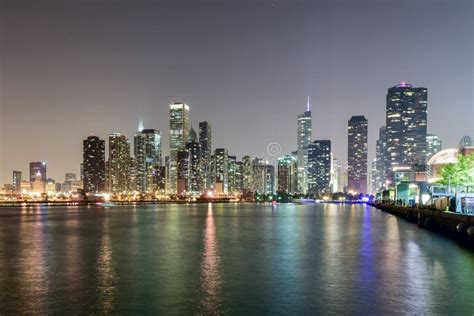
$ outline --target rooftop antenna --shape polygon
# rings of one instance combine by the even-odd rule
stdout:
[[[307,110],[309,113],[310,109],[310,98],[311,97],[307,96]]]
[[[140,117],[138,127],[138,131],[141,132],[143,131],[144,127],[143,117]]]

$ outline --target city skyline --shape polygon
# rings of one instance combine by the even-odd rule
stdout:
[[[98,8],[92,3],[79,8],[87,14],[97,14],[89,27],[77,19],[63,20],[78,4],[63,8],[52,1],[53,13],[40,6],[33,10],[24,1],[14,2],[2,2],[1,18],[7,26],[0,36],[2,46],[1,121],[0,183],[10,183],[12,170],[19,170],[26,174],[28,163],[34,161],[48,161],[48,177],[62,179],[65,172],[79,173],[82,140],[92,134],[106,140],[110,133],[118,132],[132,139],[139,121],[143,118],[145,128],[163,131],[163,144],[168,144],[167,119],[168,104],[175,99],[187,103],[192,109],[191,123],[196,130],[199,121],[208,121],[214,126],[213,148],[227,148],[230,155],[263,157],[276,166],[276,158],[266,153],[268,143],[279,142],[282,156],[296,150],[296,116],[305,110],[307,96],[311,96],[313,123],[312,139],[331,139],[335,158],[344,163],[347,149],[346,124],[351,115],[365,115],[369,122],[369,163],[375,156],[375,144],[379,129],[385,122],[385,95],[388,88],[403,81],[429,89],[428,132],[439,136],[445,148],[455,147],[463,135],[474,135],[472,101],[472,20],[463,17],[472,14],[472,6],[460,1],[458,6],[449,6],[450,14],[444,16],[448,1],[424,7],[420,1],[410,5],[411,14],[402,16],[390,15],[388,26],[380,27],[376,13],[389,6],[395,13],[409,5],[403,2],[378,9],[363,1],[360,9],[349,3],[342,3],[340,7],[325,6],[318,2],[303,9],[280,1],[270,4],[230,4],[231,8],[210,6],[195,14],[184,6],[167,4],[168,18],[160,9],[144,2],[122,7],[116,6]],[[184,15],[186,23],[155,43],[151,35],[160,34],[155,25],[164,25],[179,14]],[[209,21],[222,24],[222,34],[214,30],[203,44],[198,38],[212,26]],[[86,32],[100,25],[103,37],[88,33],[87,52],[79,49]],[[237,28],[236,19],[231,13],[248,18],[250,24],[242,30]],[[54,47],[66,50],[47,63],[43,62]],[[44,42],[35,55],[24,54],[28,47],[38,46],[39,40]],[[220,40],[226,44],[208,53],[207,47]],[[162,54],[162,44],[172,45],[174,54]],[[264,24],[278,17],[281,24],[266,29]],[[139,37],[122,27],[136,24]],[[127,8],[132,7],[134,13],[118,24]],[[244,49],[242,57],[230,52],[235,45]],[[418,53],[421,47],[430,47],[430,58]],[[388,46],[393,39],[401,41],[403,48]],[[435,19],[440,22],[434,26],[424,24],[425,19]],[[350,60],[343,52],[347,49],[358,54]],[[135,44],[121,52],[122,41]],[[114,33],[118,28],[124,32],[119,39]],[[63,27],[61,31],[51,27],[60,22]],[[450,56],[457,61],[446,63],[446,56]],[[229,39],[238,34],[239,44]],[[168,147],[163,145],[163,156],[168,154]],[[381,52],[385,53],[383,58],[374,56]],[[202,28],[191,29],[189,25],[197,25]],[[260,41],[268,41],[267,49]],[[120,63],[122,71],[114,70]],[[44,13],[49,19],[39,19]],[[61,67],[67,64],[67,73]],[[370,42],[365,37],[376,38]],[[206,80],[200,80],[200,72]]]

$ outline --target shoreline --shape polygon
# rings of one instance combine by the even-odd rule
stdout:
[[[418,228],[426,229],[434,233],[440,234],[459,243],[460,244],[474,250],[474,216],[465,214],[454,213],[426,208],[420,208],[400,206],[373,202],[368,205],[370,205],[382,211],[404,219],[418,226]]]

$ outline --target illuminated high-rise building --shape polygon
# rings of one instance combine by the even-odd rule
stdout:
[[[245,192],[252,192],[253,188],[253,179],[252,164],[252,160],[250,156],[246,156],[242,157],[242,179],[243,185],[242,190]]]
[[[377,193],[378,189],[378,183],[380,182],[378,178],[379,174],[377,170],[377,161],[378,160],[374,159],[373,160],[371,163],[371,169],[369,174],[370,176],[370,182],[369,180],[370,186],[370,193],[373,194]]]
[[[203,193],[209,190],[213,187],[214,182],[212,178],[211,166],[212,148],[212,139],[211,124],[205,121],[199,123],[199,135],[200,157],[200,191]]]
[[[387,159],[388,161],[387,152],[386,127],[387,126],[382,126],[379,130],[379,136],[376,142],[375,163],[375,170],[372,176],[373,186],[373,194],[383,189],[387,185],[385,182],[387,179]]]
[[[239,182],[237,171],[238,166],[237,163],[236,156],[228,156],[228,192],[231,193],[235,193],[240,192],[240,190],[238,186],[238,180]]]
[[[188,150],[188,192],[192,194],[197,195],[200,191],[201,174],[200,169],[201,165],[200,164],[200,145],[197,141],[197,138],[194,134],[191,138],[192,132],[190,138],[186,145],[186,149]],[[190,130],[193,131],[193,129]]]
[[[428,161],[434,154],[435,154],[442,150],[442,142],[437,135],[431,134],[427,134],[426,140],[427,146],[427,150],[426,155]]]
[[[189,172],[190,158],[189,151],[187,148],[183,148],[178,151],[177,158],[178,162],[177,167],[177,194],[181,196],[187,195],[189,193],[188,189],[189,185]]]
[[[273,194],[275,191],[275,168],[274,166],[267,163],[265,166],[265,186],[264,193],[267,194]]]
[[[402,169],[411,169],[417,166],[422,166],[426,164],[427,147],[426,143],[427,135],[427,102],[428,92],[427,88],[419,87],[414,87],[410,84],[404,83],[400,84],[388,89],[386,101],[386,142],[387,150],[386,169],[388,182],[394,185],[395,175],[396,171]]]
[[[154,191],[160,194],[164,194],[165,193],[166,185],[166,167],[164,166],[156,166],[153,171],[153,183]]]
[[[20,171],[13,171],[12,180],[13,191],[16,193],[21,192],[22,173],[21,171]]]
[[[310,109],[309,96],[308,98],[306,111],[297,117],[297,143],[298,173],[298,179],[297,183],[298,187],[298,192],[301,193],[306,194],[308,187],[308,174],[307,176],[308,168],[308,146],[311,141],[312,129],[312,118]]]
[[[309,144],[308,151],[308,193],[312,195],[320,195],[327,192],[331,192],[331,167],[332,163],[331,146],[331,140],[315,140]]]
[[[255,157],[252,160],[252,180],[251,191],[260,194],[264,194],[266,191],[266,176],[265,178],[266,170],[266,166],[268,163],[261,158]]]
[[[348,186],[349,191],[363,193],[367,193],[367,166],[368,146],[367,142],[368,132],[368,122],[365,116],[352,116],[348,123]]]
[[[42,162],[36,161],[38,162],[30,162],[29,167],[29,176],[30,182],[36,182],[38,173],[41,175],[42,182],[46,182],[47,176],[47,167],[46,162]]]
[[[332,170],[331,175],[331,189],[333,193],[338,192],[344,192],[344,176],[345,178],[343,167],[340,163],[338,159],[333,157],[331,169]]]
[[[136,180],[137,186],[136,190],[143,193],[148,192],[154,192],[153,181],[153,173],[157,166],[161,166],[162,162],[162,140],[160,131],[153,129],[144,129],[134,135],[134,154],[136,161]]]
[[[176,102],[170,105],[169,116],[169,146],[170,150],[169,157],[168,183],[167,188],[169,194],[177,194],[178,164],[178,151],[184,149],[189,136],[190,129],[189,106],[180,102]]]
[[[46,180],[44,180],[42,179],[42,175],[40,171],[38,171],[35,177],[35,179],[31,184],[33,193],[37,194],[41,194],[45,193],[45,188]]]
[[[277,192],[291,194],[295,194],[297,190],[297,159],[292,155],[286,155],[278,159],[278,188]]]
[[[215,192],[218,194],[224,194],[228,193],[228,154],[227,149],[221,148],[215,148],[215,172],[216,177],[215,180]]]
[[[109,135],[109,158],[107,163],[108,171],[108,175],[107,179],[108,185],[108,189],[113,193],[122,193],[130,190],[130,170],[130,143],[126,136],[119,133],[114,133]]]

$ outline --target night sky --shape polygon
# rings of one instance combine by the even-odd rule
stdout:
[[[142,116],[145,127],[160,129],[164,136],[164,152],[168,153],[168,104],[175,99],[190,104],[192,125],[197,129],[198,121],[207,120],[213,124],[213,147],[224,147],[239,158],[247,154],[275,160],[267,154],[267,145],[272,142],[281,143],[282,155],[296,149],[296,116],[305,109],[307,96],[311,97],[314,139],[332,139],[334,155],[341,161],[347,160],[347,121],[351,115],[365,115],[369,122],[369,159],[373,158],[378,129],[385,121],[385,97],[388,88],[402,81],[429,88],[428,131],[441,137],[444,148],[456,146],[461,136],[467,134],[474,136],[473,73],[473,2],[452,0],[440,1],[245,1],[217,1],[73,0],[0,0],[0,138],[0,183],[11,183],[11,170],[28,171],[28,161],[48,161],[48,176],[63,182],[65,172],[79,172],[82,155],[82,140],[92,133],[104,139],[110,132],[121,132],[132,138]]]

